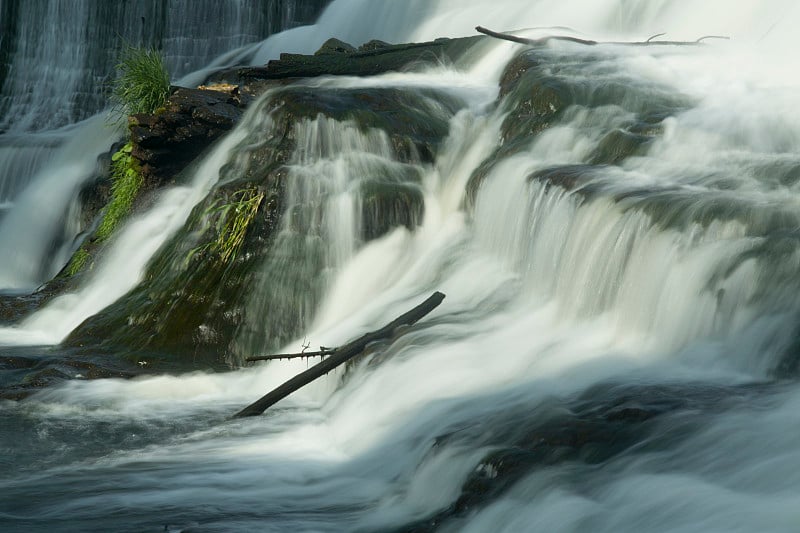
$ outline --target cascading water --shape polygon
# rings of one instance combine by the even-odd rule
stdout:
[[[141,0],[134,2],[110,2],[99,0],[5,0],[0,6],[0,110],[0,248],[15,256],[0,265],[0,290],[31,291],[64,266],[63,254],[49,247],[47,241],[59,241],[63,237],[54,233],[53,224],[41,225],[36,216],[42,202],[47,202],[47,211],[60,220],[75,197],[80,184],[91,178],[95,165],[88,154],[107,152],[110,133],[100,120],[91,120],[80,130],[70,126],[102,111],[107,105],[109,88],[120,48],[126,43],[160,48],[174,81],[208,64],[214,58],[226,53],[217,63],[242,61],[249,53],[244,47],[280,30],[312,21],[328,0],[298,0],[293,2],[242,0],[219,2]],[[85,167],[82,175],[63,180],[59,174],[64,166]],[[35,253],[6,236],[15,235],[20,239],[37,241]],[[75,139],[100,139],[95,144],[75,147]],[[54,183],[69,183],[70,192],[50,190]],[[7,223],[2,219],[16,206],[15,223]],[[20,196],[27,190],[27,200],[35,196],[33,204]],[[70,242],[77,232],[65,236]],[[22,233],[20,225],[30,226]]]
[[[375,355],[294,394],[258,419],[227,420],[238,408],[306,367],[305,363],[278,362],[222,373],[68,382],[19,403],[0,404],[2,442],[0,524],[30,531],[51,529],[56,520],[76,530],[256,531],[795,531],[799,522],[800,463],[796,375],[785,362],[800,314],[797,186],[800,166],[800,78],[787,67],[788,48],[800,11],[792,2],[558,1],[488,0],[419,2],[335,0],[313,29],[292,30],[263,43],[261,53],[307,50],[332,35],[357,43],[372,37],[401,41],[468,33],[470,27],[569,26],[593,38],[640,40],[666,30],[674,39],[726,34],[734,41],[699,47],[588,47],[556,42],[517,58],[529,70],[498,88],[502,68],[519,49],[505,43],[475,52],[468,69],[440,66],[427,71],[321,81],[303,91],[382,89],[451,95],[457,109],[448,109],[449,132],[431,161],[400,155],[386,131],[320,115],[295,123],[281,227],[249,293],[247,321],[236,338],[241,350],[257,351],[270,342],[262,334],[284,300],[306,299],[300,337],[332,347],[387,322],[438,289],[448,295],[443,305],[422,322],[375,350]],[[191,201],[171,202],[175,189],[125,229],[81,292],[103,296],[82,310],[67,296],[2,334],[5,345],[56,342],[72,327],[133,286],[149,257],[167,237],[162,217],[174,217],[173,231],[219,176],[236,173],[246,147],[261,145],[269,134],[257,112],[272,108],[270,92],[197,171]],[[422,219],[364,239],[366,204],[372,181],[407,184],[421,193]],[[114,275],[133,263],[140,273],[124,282]],[[64,331],[49,340],[34,331],[53,331],[63,319]],[[158,228],[143,247],[144,227]]]
[[[127,43],[158,47],[163,52],[169,72],[175,80],[206,65],[217,56],[261,39],[272,33],[311,21],[326,2],[317,0],[281,1],[232,0],[225,2],[177,0],[141,0],[134,2],[109,2],[94,0],[5,0],[2,10],[4,34],[0,83],[0,132],[52,129],[84,119],[102,110],[107,102],[107,85],[113,77],[117,56],[114,52]]]

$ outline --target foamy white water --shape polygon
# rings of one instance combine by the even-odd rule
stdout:
[[[298,392],[260,418],[231,422],[226,417],[300,370],[306,363],[271,363],[227,373],[69,383],[0,410],[29,442],[56,450],[33,468],[16,466],[0,489],[17,507],[2,506],[0,517],[36,530],[57,517],[70,516],[82,529],[240,531],[263,530],[358,531],[403,530],[454,505],[478,475],[487,495],[424,531],[794,531],[800,522],[799,394],[793,381],[776,383],[774,371],[791,340],[798,312],[797,177],[800,130],[798,79],[785,55],[790,30],[800,19],[793,2],[575,1],[369,2],[333,1],[316,28],[290,32],[264,44],[263,53],[292,43],[312,49],[331,34],[356,43],[373,37],[401,41],[469,33],[476,23],[501,29],[549,25],[569,26],[591,37],[642,38],[666,30],[673,39],[725,33],[735,41],[701,48],[600,49],[591,61],[559,61],[562,75],[589,85],[621,82],[631,87],[631,99],[675,95],[681,103],[645,150],[617,165],[593,165],[570,190],[528,176],[563,165],[585,165],[608,132],[625,126],[639,102],[570,109],[526,147],[489,169],[468,211],[467,190],[472,172],[497,149],[505,107],[492,108],[500,62],[507,60],[513,48],[498,44],[490,63],[477,61],[474,72],[436,72],[338,83],[440,88],[447,85],[465,101],[434,164],[419,165],[426,217],[413,232],[402,227],[366,245],[359,239],[358,190],[368,162],[393,162],[384,134],[325,119],[303,123],[294,176],[320,175],[319,188],[291,193],[324,195],[330,275],[305,337],[317,344],[336,345],[391,320],[437,289],[448,295],[441,307],[397,340],[379,347],[373,364],[361,363]],[[83,290],[85,295],[104,294],[136,274],[120,265],[144,265],[154,247],[142,245],[141,229],[190,208],[188,203],[168,200],[175,190],[122,234],[108,260],[108,275],[97,274]],[[34,316],[23,329],[39,323],[48,331],[102,308],[99,298],[72,317],[57,304]],[[510,448],[520,452],[519,477],[494,493],[509,471],[489,458]],[[246,123],[207,160],[218,170],[237,141],[258,133]],[[569,59],[587,51],[561,42],[549,50]],[[581,421],[583,444],[569,441],[576,417]],[[545,429],[549,420],[566,433],[555,439]],[[530,447],[542,453],[535,462],[521,451]]]

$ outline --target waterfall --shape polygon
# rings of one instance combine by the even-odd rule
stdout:
[[[36,131],[55,128],[87,118],[106,107],[108,85],[113,78],[117,52],[126,43],[155,47],[163,52],[168,70],[174,80],[204,66],[217,56],[234,49],[257,42],[272,33],[311,21],[326,2],[317,0],[283,1],[230,0],[225,2],[178,0],[160,1],[108,2],[93,0],[66,1],[62,0],[5,0],[2,10],[4,34],[0,83],[0,131]]]
[[[560,32],[601,40],[640,41],[667,30],[669,39],[731,36],[702,46],[592,47],[556,41],[517,56],[523,47],[499,42],[473,49],[468,62],[366,78],[342,77],[273,88],[250,107],[244,120],[195,167],[192,182],[168,190],[126,225],[82,285],[0,334],[0,381],[48,361],[72,378],[20,402],[0,403],[2,461],[0,525],[41,532],[63,519],[78,530],[256,531],[795,531],[800,471],[796,358],[800,292],[800,78],[794,69],[793,34],[800,10],[792,1],[600,0],[333,0],[314,26],[285,31],[250,49],[257,63],[284,51],[311,52],[330,35],[357,44],[371,38],[402,42],[471,34],[475,24],[537,36]],[[88,370],[67,365],[73,355],[113,359],[119,355],[108,344],[57,346],[83,320],[161,296],[146,284],[179,268],[166,250],[179,234],[190,240],[202,232],[205,196],[267,167],[258,150],[283,135],[293,140],[283,168],[280,219],[249,272],[235,344],[242,353],[299,349],[305,344],[336,346],[385,324],[438,289],[448,295],[443,304],[421,322],[370,348],[368,356],[302,389],[255,419],[230,420],[231,413],[308,367],[305,361],[278,361],[221,372],[146,375],[133,379],[80,380]],[[405,125],[412,134],[424,125],[447,125],[427,158],[365,112],[335,117],[334,106],[361,100],[402,113],[411,101],[425,119]],[[378,186],[409,191],[420,211],[370,233],[394,213],[369,210]],[[87,173],[99,150],[86,138],[54,166],[67,167],[63,196],[71,196],[77,176]],[[0,245],[29,236],[13,209],[0,218]],[[294,117],[285,131],[276,129],[287,101],[301,93],[315,112]],[[151,348],[143,342],[129,348],[143,363]],[[512,57],[521,74],[500,77]],[[177,289],[164,298],[171,307],[180,304]],[[21,206],[28,189],[15,193]],[[119,329],[138,327],[132,318]]]
[[[199,69],[224,52],[229,54],[221,62],[241,60],[240,54],[229,53],[278,31],[312,21],[327,2],[319,0],[299,0],[294,2],[242,0],[200,3],[188,0],[117,2],[93,0],[68,1],[60,0],[5,0],[0,7],[0,26],[4,29],[0,42],[0,247],[12,256],[0,266],[0,291],[31,291],[59,271],[71,251],[71,241],[82,227],[68,235],[56,235],[57,225],[77,227],[76,223],[63,220],[82,183],[92,177],[95,156],[110,149],[110,129],[99,120],[90,120],[80,130],[71,127],[105,109],[119,51],[125,43],[156,47],[164,54],[166,65],[174,81]],[[66,161],[74,161],[78,176],[70,171],[68,180],[59,175]],[[75,146],[74,136],[97,139],[93,146]],[[46,202],[49,221],[38,220],[34,212]],[[66,240],[67,247],[49,245]]]

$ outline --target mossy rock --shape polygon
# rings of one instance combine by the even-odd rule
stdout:
[[[194,209],[185,226],[162,248],[148,266],[144,280],[137,288],[77,328],[66,341],[66,345],[113,345],[115,353],[130,353],[133,358],[140,350],[171,354],[198,367],[236,364],[242,336],[248,336],[248,312],[268,317],[252,335],[268,337],[276,346],[301,332],[321,296],[322,281],[327,276],[320,238],[319,221],[309,220],[305,206],[297,206],[287,228],[283,223],[289,169],[297,139],[297,123],[322,117],[349,123],[362,130],[380,129],[387,132],[395,157],[390,168],[374,168],[375,176],[366,176],[364,208],[364,240],[375,238],[400,225],[413,228],[422,217],[423,203],[416,164],[433,158],[448,132],[449,119],[465,104],[441,91],[404,91],[381,88],[343,89],[312,88],[300,85],[281,88],[254,113],[270,117],[268,129],[243,141],[238,153],[247,155],[225,165],[220,172],[220,184]],[[219,207],[233,203],[245,189],[262,195],[256,216],[247,226],[241,246],[232,260],[221,260],[213,245],[219,238]],[[263,294],[263,301],[254,302],[255,294]]]

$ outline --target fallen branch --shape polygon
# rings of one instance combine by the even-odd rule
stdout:
[[[249,357],[245,359],[247,362],[264,361],[287,359],[322,357],[332,355],[335,351],[335,349],[321,349],[320,351],[310,352],[304,352],[288,354],[279,354],[256,356]]]
[[[446,296],[440,292],[435,292],[428,299],[380,329],[368,333],[340,347],[334,349],[332,354],[326,359],[294,377],[235,414],[235,418],[261,415],[268,408],[297,390],[329,372],[344,363],[363,352],[369,343],[390,338],[398,327],[413,324],[425,316],[438,306]]]
[[[599,44],[597,41],[581,39],[567,36],[550,36],[538,39],[531,39],[504,33],[496,32],[478,25],[475,29],[480,33],[487,35],[491,37],[527,45],[540,45],[545,44],[551,40],[562,40],[587,45],[595,45]]]
[[[651,37],[647,41],[623,42],[602,42],[584,39],[568,36],[562,36],[558,35],[545,37],[537,39],[532,39],[505,33],[496,32],[480,26],[476,26],[476,31],[491,37],[516,43],[534,46],[540,45],[544,45],[553,40],[572,42],[583,45],[592,46],[603,44],[629,46],[696,46],[704,44],[702,41],[706,39],[729,39],[729,37],[711,35],[702,37],[694,41],[656,41],[654,39],[665,34],[658,34]]]

